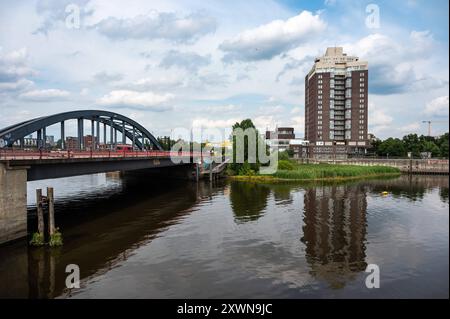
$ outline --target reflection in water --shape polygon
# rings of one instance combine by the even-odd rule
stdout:
[[[32,195],[37,187],[54,186],[56,191],[56,221],[64,235],[64,246],[56,249],[27,247],[26,240],[0,247],[0,297],[44,298],[75,297],[226,298],[376,297],[448,297],[448,177],[417,176],[336,183],[269,185],[238,182],[192,183],[170,181],[166,183],[139,174],[122,176],[116,174],[87,176],[83,178],[42,181],[38,184],[30,184]],[[382,288],[368,290],[364,285],[366,265],[370,263],[382,263]],[[65,266],[72,263],[79,264],[81,273],[81,289],[72,291],[65,290]],[[29,232],[36,228],[34,215],[30,213]],[[388,191],[389,196],[380,196],[381,191]]]
[[[132,255],[134,250],[155,238],[159,232],[179,222],[184,217],[192,212],[191,207],[200,199],[211,196],[209,186],[204,184],[195,185],[191,183],[173,181],[169,184],[159,182],[154,184],[149,180],[143,184],[131,176],[120,180],[114,175],[107,175],[106,180],[110,183],[105,183],[104,193],[81,192],[69,200],[63,196],[64,200],[55,203],[56,223],[62,230],[64,238],[64,247],[51,249],[47,247],[37,248],[29,247],[23,242],[12,245],[0,251],[0,279],[4,284],[9,271],[16,273],[17,264],[25,270],[6,282],[8,289],[0,292],[0,297],[24,297],[24,291],[29,298],[52,298],[61,294],[65,289],[65,267],[75,261],[80,268],[82,281],[92,276],[104,273],[113,268],[120,262],[126,260]],[[35,217],[32,213],[29,223],[29,229],[36,229]],[[100,182],[94,178],[91,183],[95,185],[103,184],[105,177],[98,174]],[[66,180],[62,180],[62,185],[71,184]],[[35,211],[31,205],[30,212]],[[42,181],[44,185],[50,181]],[[60,181],[53,180],[52,184]]]
[[[449,187],[443,187],[441,188],[440,188],[439,192],[441,199],[443,202],[447,202],[448,204],[449,200]]]
[[[441,197],[445,201],[445,191],[448,195],[449,181],[448,176],[418,175],[402,175],[401,177],[393,179],[382,180],[375,180],[371,181],[372,188],[372,192],[378,194],[384,191],[386,191],[395,197],[398,198],[402,197],[407,198],[412,201],[419,201],[423,199],[425,194],[436,188],[440,189],[443,194]]]
[[[328,282],[332,288],[342,288],[348,280],[352,279],[355,272],[364,271],[367,265],[365,261],[366,214],[367,208],[366,193],[360,185],[353,186],[328,186],[318,187],[306,190],[304,198],[304,222],[303,231],[304,235],[301,240],[306,246],[306,258],[311,267],[311,273],[315,276]]]
[[[254,183],[250,183],[232,182],[230,188],[230,203],[237,222],[253,221],[258,219],[263,214],[265,209],[266,209],[268,197],[270,193],[270,189],[268,187]]]

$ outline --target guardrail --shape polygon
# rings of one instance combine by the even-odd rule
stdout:
[[[206,156],[200,152],[182,152],[160,151],[149,150],[147,151],[117,151],[113,150],[95,151],[41,151],[9,149],[0,149],[0,160],[33,160],[56,159],[79,159],[108,158],[143,158],[147,157],[151,158],[158,157],[188,157],[192,156],[197,157]]]

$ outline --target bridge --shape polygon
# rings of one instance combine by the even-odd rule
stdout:
[[[10,126],[0,130],[0,244],[9,241],[26,236],[27,227],[26,192],[26,182],[38,180],[117,171],[132,171],[144,169],[151,169],[155,174],[165,178],[172,176],[179,178],[185,178],[197,179],[206,174],[196,167],[199,159],[204,158],[200,152],[176,152],[164,151],[154,136],[140,124],[125,116],[107,111],[93,110],[79,111],[67,112],[33,119]],[[59,125],[61,143],[57,150],[51,149],[47,142],[47,133],[49,126]],[[72,139],[72,145],[66,144],[66,122],[70,120],[75,120],[77,124],[77,136]],[[36,134],[35,144],[31,149],[25,140],[32,134]],[[87,120],[91,126],[89,140],[84,134],[84,125]],[[211,172],[218,174],[220,169],[216,168]]]

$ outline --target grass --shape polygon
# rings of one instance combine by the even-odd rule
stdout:
[[[280,181],[301,180],[329,180],[350,179],[370,177],[379,176],[396,175],[400,174],[399,169],[391,167],[381,166],[367,166],[345,165],[323,164],[298,164],[291,161],[289,164],[285,163],[279,164],[279,169],[274,174],[268,175],[244,176],[236,176],[232,179],[240,180],[253,181],[267,183]]]
[[[280,169],[271,176],[283,179],[299,179],[303,180],[310,179],[345,178],[352,177],[392,174],[399,174],[400,172],[397,168],[382,166],[367,166],[345,165],[321,164],[300,164],[295,166],[295,168],[291,170],[286,170]]]
[[[61,232],[57,229],[54,234],[53,233],[50,237],[49,245],[52,247],[61,246],[63,245],[63,240]]]
[[[45,243],[44,239],[44,235],[38,232],[34,232],[36,233],[33,233],[32,238],[30,242],[30,245],[35,246],[43,246]]]

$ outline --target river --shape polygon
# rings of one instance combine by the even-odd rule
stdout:
[[[52,249],[27,247],[26,239],[0,247],[0,297],[41,298],[430,298],[449,298],[449,180],[447,176],[418,176],[335,183],[318,183],[275,185],[263,185],[244,182],[219,181],[212,184],[175,181],[165,184],[145,177],[127,176],[114,173],[32,182],[28,183],[29,231],[36,229],[34,198],[35,188],[55,187],[56,201],[56,223],[64,236],[64,246]],[[81,276],[81,288],[65,289],[67,264],[78,264]],[[380,272],[380,288],[368,289],[364,281],[368,275],[365,271],[368,264],[378,265]]]

